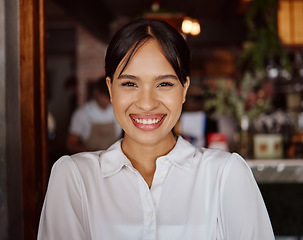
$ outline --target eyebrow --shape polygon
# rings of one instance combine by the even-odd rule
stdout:
[[[163,74],[165,75],[160,75],[156,77],[155,76],[155,80],[159,80],[168,79],[168,78],[178,80],[178,77],[174,75],[170,74]],[[118,75],[118,79],[129,79],[134,80],[132,79],[137,79],[137,77],[133,75],[127,74],[123,74],[119,76]]]
[[[178,77],[174,75],[170,74],[166,74],[164,75],[160,75],[155,78],[157,80],[158,80],[169,79],[167,78],[178,80]]]
[[[137,79],[137,77],[133,75],[126,74],[122,74],[120,75],[119,75],[117,79]]]

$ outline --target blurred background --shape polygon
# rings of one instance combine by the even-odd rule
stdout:
[[[179,30],[187,42],[191,51],[191,84],[180,120],[174,131],[197,146],[217,148],[240,153],[251,167],[264,198],[277,239],[303,239],[303,12],[303,0],[216,0],[212,1],[176,0],[128,0],[92,0],[80,1],[60,0],[14,1],[0,0],[0,51],[1,55],[0,82],[0,165],[0,210],[1,216],[0,239],[35,239],[39,217],[51,167],[60,156],[70,153],[66,146],[72,115],[76,110],[92,99],[92,84],[105,75],[104,58],[110,38],[122,26],[132,20],[140,18],[155,18],[165,20]]]

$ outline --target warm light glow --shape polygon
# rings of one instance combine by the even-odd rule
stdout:
[[[292,45],[302,45],[303,43],[303,0],[280,0],[279,3],[279,7],[277,16],[278,28],[279,35],[283,43],[287,45],[287,44]]]
[[[191,19],[187,18],[185,18],[182,23],[182,28],[181,26],[183,33],[188,34],[191,32],[192,27],[193,23],[192,23]]]
[[[182,28],[182,32],[186,34],[197,35],[200,33],[200,25],[198,21],[199,20],[188,18],[190,17],[185,17],[182,23],[181,30]]]
[[[155,2],[153,3],[151,9],[152,7],[152,11],[159,11],[160,10],[160,6],[159,3]]]
[[[192,25],[192,29],[191,34],[194,35],[198,35],[200,32],[200,25],[198,21],[196,20],[194,20]]]

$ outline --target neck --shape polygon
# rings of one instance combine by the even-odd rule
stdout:
[[[144,144],[137,142],[131,138],[126,134],[123,140],[122,145],[122,149],[124,153],[132,163],[133,167],[137,169],[142,176],[150,187],[152,183],[153,178],[156,168],[156,161],[158,157],[165,155],[170,152],[175,145],[176,141],[172,133],[168,133],[170,134],[164,139],[154,144]]]

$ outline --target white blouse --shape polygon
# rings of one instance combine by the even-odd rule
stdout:
[[[41,216],[39,227],[38,240],[144,240],[193,240],[197,239],[210,240],[273,240],[274,236],[266,208],[256,182],[248,165],[239,155],[216,150],[201,148],[196,148],[179,136],[176,146],[172,151],[165,156],[159,157],[156,162],[156,169],[151,188],[146,183],[143,178],[123,153],[121,149],[121,140],[117,142],[106,151],[89,152],[61,157],[53,167]]]

